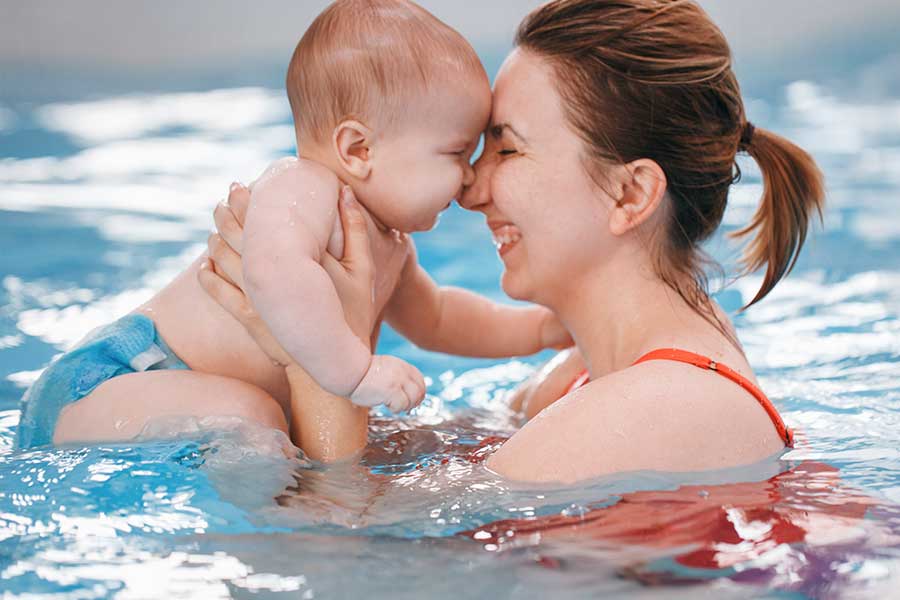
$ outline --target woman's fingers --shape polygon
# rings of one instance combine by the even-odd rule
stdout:
[[[218,232],[226,244],[240,254],[242,250],[243,227],[250,200],[250,191],[239,183],[233,183],[230,188],[228,200],[218,204],[214,210],[214,221]]]
[[[227,202],[231,209],[241,228],[243,228],[250,202],[250,189],[236,182],[231,185]]]
[[[292,363],[292,359],[285,351],[255,310],[246,295],[238,288],[230,283],[218,273],[217,266],[212,260],[208,260],[201,265],[198,275],[199,282],[208,295],[219,304],[242,325],[264,353],[272,359],[275,364],[285,366]]]
[[[240,289],[230,283],[217,272],[213,261],[209,260],[200,265],[198,278],[201,285],[208,295],[246,327],[255,317],[255,313],[246,296]]]
[[[208,238],[207,244],[208,254],[213,261],[216,272],[231,284],[239,288],[244,291],[242,263],[241,257],[238,253],[234,251],[230,245],[226,243],[222,236],[218,234],[211,234]]]
[[[231,208],[227,202],[220,202],[213,211],[214,221],[217,233],[221,236],[225,243],[237,252],[242,252],[242,242],[243,230],[241,225],[233,213]]]
[[[373,272],[373,262],[366,219],[358,203],[352,190],[349,186],[344,186],[341,191],[340,202],[340,212],[344,238],[344,255],[341,261],[348,270],[360,272],[366,274]]]

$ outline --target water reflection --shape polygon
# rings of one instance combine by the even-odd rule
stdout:
[[[854,569],[832,569],[834,563],[846,563],[875,544],[888,557],[900,548],[900,510],[841,483],[838,469],[822,463],[804,462],[766,481],[713,486],[684,486],[672,491],[654,491],[625,494],[616,503],[574,515],[562,514],[548,517],[500,521],[462,534],[480,543],[486,551],[501,553],[524,547],[541,546],[542,564],[549,568],[568,569],[591,558],[597,550],[605,547],[607,556],[622,545],[645,548],[649,556],[638,562],[621,564],[619,573],[647,585],[702,583],[720,577],[764,588],[798,592],[817,598],[837,595],[863,579]],[[583,547],[591,552],[578,552]]]

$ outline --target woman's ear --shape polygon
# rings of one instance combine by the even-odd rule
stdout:
[[[624,179],[619,189],[620,195],[610,213],[609,227],[612,234],[617,236],[622,235],[643,223],[654,214],[665,196],[667,185],[667,179],[664,171],[655,161],[648,159],[639,159],[624,165]]]
[[[333,135],[333,146],[340,164],[349,174],[360,180],[364,180],[369,177],[372,167],[371,161],[372,157],[372,141],[373,133],[369,128],[357,121],[343,121],[335,129]]]

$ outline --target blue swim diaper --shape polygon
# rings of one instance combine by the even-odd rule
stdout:
[[[187,365],[171,351],[158,334],[152,320],[141,314],[131,314],[92,332],[74,348],[51,363],[25,394],[22,400],[20,423],[17,428],[15,446],[21,450],[51,444],[58,417],[64,407],[87,396],[101,384],[120,375],[151,370],[190,369]]]

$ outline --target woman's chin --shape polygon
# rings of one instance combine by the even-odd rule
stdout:
[[[533,294],[531,290],[518,278],[506,269],[501,276],[501,287],[506,295],[512,299],[524,301],[531,301]]]

